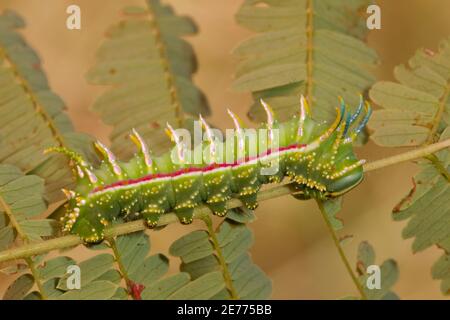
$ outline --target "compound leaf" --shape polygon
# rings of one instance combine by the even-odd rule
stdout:
[[[385,261],[379,266],[380,276],[380,288],[375,287],[371,288],[367,283],[372,281],[370,280],[371,274],[367,273],[369,267],[375,265],[375,252],[372,246],[367,242],[361,242],[358,248],[357,263],[356,269],[360,276],[359,280],[362,286],[366,296],[370,300],[395,300],[399,299],[395,293],[391,291],[392,286],[397,282],[399,274],[397,263],[391,259]],[[375,271],[373,271],[373,277],[376,276]]]
[[[24,20],[12,11],[5,11],[0,17],[0,160],[1,164],[13,164],[26,173],[34,174],[45,179],[45,199],[51,203],[62,199],[63,195],[60,189],[73,183],[72,174],[67,159],[61,156],[51,157],[42,153],[46,148],[57,145],[75,149],[93,160],[93,153],[88,143],[91,139],[86,135],[74,132],[72,125],[65,112],[65,106],[62,100],[51,91],[46,77],[41,68],[41,63],[39,57],[27,44],[23,38],[17,31],[25,26]]]
[[[297,112],[300,94],[304,94],[311,104],[314,117],[319,120],[332,120],[335,115],[334,107],[338,96],[342,96],[352,107],[358,104],[358,94],[371,86],[374,81],[371,71],[377,59],[376,53],[362,41],[368,31],[364,17],[358,13],[368,7],[371,1],[363,0],[342,1],[326,0],[282,0],[278,1],[266,0],[246,0],[235,17],[238,23],[251,30],[256,31],[257,35],[241,43],[233,52],[240,59],[233,88],[239,91],[251,91],[255,102],[250,109],[249,117],[257,121],[265,120],[264,110],[258,105],[261,97],[276,110],[283,121]]]
[[[388,147],[409,146],[418,146],[444,140],[450,138],[450,39],[441,42],[438,52],[434,53],[429,50],[419,50],[409,61],[407,65],[401,65],[395,68],[394,73],[398,83],[392,82],[378,82],[370,91],[370,98],[384,109],[375,111],[369,125],[374,131],[372,138],[377,144]],[[444,255],[435,265],[432,270],[433,278],[442,280],[442,292],[449,295],[450,274],[441,271],[446,261],[449,257],[450,247],[450,207],[448,199],[450,199],[450,153],[447,149],[433,155],[427,156],[427,160],[418,162],[421,170],[413,179],[413,186],[409,194],[404,197],[393,210],[393,216],[395,220],[402,220],[409,219],[408,223],[403,232],[403,238],[414,238],[413,251],[418,252],[435,245],[444,250]]]
[[[16,167],[11,165],[3,164],[0,167],[0,217],[3,222],[0,226],[0,247],[5,249],[9,247],[18,235],[23,242],[40,241],[42,236],[50,236],[55,234],[54,221],[49,219],[37,220],[29,220],[45,211],[46,205],[43,198],[44,188],[44,182],[42,178],[34,175],[25,175]]]
[[[107,39],[101,46],[97,53],[97,64],[88,72],[87,79],[94,84],[114,86],[97,99],[93,107],[101,116],[104,122],[114,127],[111,136],[113,151],[125,158],[133,154],[134,148],[129,142],[128,136],[132,128],[136,128],[149,143],[156,154],[166,150],[170,142],[162,129],[168,121],[175,127],[186,127],[187,115],[209,114],[209,108],[205,97],[192,82],[192,75],[196,70],[196,62],[193,49],[182,37],[196,33],[196,27],[191,19],[176,15],[170,6],[162,5],[159,0],[147,0],[147,8],[132,8],[125,10],[126,19],[109,29],[107,33]]]
[[[269,297],[271,292],[271,282],[265,275],[251,260],[247,252],[253,242],[252,232],[244,225],[226,218],[217,231],[209,227],[207,232],[201,230],[192,232],[182,237],[173,243],[170,249],[170,253],[181,258],[182,263],[180,267],[181,271],[188,273],[195,282],[209,275],[215,280],[221,282],[215,286],[220,289],[208,298],[215,299],[228,299],[232,298],[247,299],[265,299]],[[211,287],[211,292],[205,285],[204,292],[210,295],[214,291]],[[202,253],[197,255],[197,250]],[[208,227],[210,222],[206,221]],[[175,297],[179,297],[176,292]]]

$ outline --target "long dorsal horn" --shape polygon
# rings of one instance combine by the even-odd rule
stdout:
[[[345,103],[342,97],[339,97],[340,102],[341,106],[340,111],[341,109],[341,120],[336,128],[338,132],[337,136],[333,144],[333,147],[334,153],[337,153],[337,150],[342,141],[345,137],[347,133],[349,126],[350,128],[351,114],[346,114],[346,108]],[[347,116],[346,117],[345,121],[341,121],[343,120],[345,116]]]
[[[166,132],[170,138],[176,145],[178,157],[181,162],[184,162],[185,160],[185,146],[183,142],[181,140],[179,135],[178,134],[168,122],[167,125],[166,123],[167,128]]]
[[[71,161],[70,165],[72,166],[77,177],[81,179],[86,175],[91,183],[93,184],[97,183],[98,179],[92,171],[92,167],[89,165],[87,163],[80,154],[77,153],[64,147],[51,147],[44,150],[44,154],[47,154],[51,152],[55,152],[63,154],[68,157]]]
[[[230,109],[227,109],[227,112],[232,119],[235,127],[238,139],[238,147],[240,151],[244,151],[245,149],[245,138],[243,130],[243,124],[242,122],[237,115],[233,113]]]
[[[345,104],[344,100],[340,97],[340,107],[335,109],[337,114],[335,119],[331,126],[319,137],[319,141],[323,141],[329,137],[339,126],[340,125],[345,114]]]
[[[351,117],[350,121],[350,125],[354,123],[360,115],[364,107],[364,102],[363,95],[361,94],[358,96],[360,97],[360,101],[358,107],[355,112]]]
[[[372,113],[372,109],[369,103],[369,102],[366,101],[364,105],[365,112],[365,116],[363,117],[358,125],[349,135],[345,140],[346,143],[350,143],[354,141],[358,135],[364,128],[367,124],[369,120]]]
[[[214,161],[216,160],[216,144],[214,135],[210,127],[206,121],[204,119],[200,113],[199,115],[199,119],[203,128],[205,129],[206,135],[208,140],[210,144],[209,145],[211,159]]]
[[[108,164],[111,168],[115,175],[119,176],[123,173],[120,167],[117,163],[117,161],[115,155],[103,144],[99,141],[96,141],[94,144],[96,148],[104,159],[104,160],[108,162]]]
[[[308,152],[320,147],[321,143],[333,134],[339,126],[341,124],[343,117],[345,113],[345,105],[342,99],[341,103],[340,108],[336,108],[336,111],[337,115],[334,121],[328,129],[321,135],[312,142],[305,146],[305,152],[308,151]],[[338,138],[335,140],[339,140],[339,136]]]
[[[349,112],[345,120],[346,121],[341,124],[343,127],[342,131],[341,138],[345,138],[349,130],[351,124],[351,120],[352,116]]]
[[[273,132],[275,121],[275,114],[273,110],[270,106],[270,105],[266,103],[263,99],[260,99],[260,102],[266,113],[267,117],[267,125],[269,133],[269,140],[270,144],[272,144],[274,140],[274,130]]]
[[[303,95],[301,95],[300,100],[300,113],[298,127],[297,137],[299,138],[303,136],[304,132],[304,127],[307,116],[310,116],[310,109],[308,103],[306,99]]]
[[[365,112],[366,114],[354,131],[354,134],[357,135],[360,133],[367,124],[370,118],[372,113],[372,109],[369,102],[366,102],[365,105]]]
[[[152,165],[152,161],[148,147],[141,135],[133,128],[132,127],[132,132],[130,135],[130,139],[135,143],[139,150],[142,156],[147,167],[151,167]]]

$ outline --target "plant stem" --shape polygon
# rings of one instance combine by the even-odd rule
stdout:
[[[439,100],[438,109],[433,119],[431,130],[425,143],[427,145],[434,142],[437,135],[435,134],[437,133],[443,116],[446,108],[447,101],[450,95],[450,83],[447,83],[445,90],[443,94]]]
[[[6,214],[11,224],[16,231],[18,235],[27,246],[29,242],[29,237],[23,232],[22,228],[16,218],[10,207],[2,197],[0,197],[0,208],[2,208]],[[43,289],[43,284],[39,276],[39,271],[38,273],[37,267],[33,260],[31,256],[28,256],[24,259],[27,264],[31,272],[38,290],[41,296],[42,300],[46,300],[47,298],[44,288]]]
[[[68,235],[30,245],[25,245],[18,248],[7,250],[0,252],[0,262],[32,256],[47,252],[52,250],[63,249],[69,247],[78,245],[83,243],[82,239],[75,235]],[[144,230],[147,228],[142,220],[133,221],[117,225],[105,230],[105,238],[107,239],[126,234]],[[280,185],[278,186],[267,190],[261,191],[258,195],[258,200],[262,201],[292,193],[292,191],[289,185]],[[173,213],[169,213],[161,216],[157,226],[162,226],[177,222],[178,220],[177,216]],[[203,205],[195,208],[194,219],[198,219],[202,217],[206,214],[210,214],[210,209]],[[233,198],[227,202],[228,208],[231,209],[243,206],[242,202],[238,199]]]
[[[52,250],[61,249],[82,244],[82,240],[78,236],[72,235],[68,235],[62,237],[33,244],[27,244],[18,248],[6,250],[0,253],[0,262],[23,258],[48,252]],[[372,162],[364,165],[364,171],[367,172],[410,160],[421,158],[450,146],[450,138],[438,143],[390,157]],[[105,230],[105,238],[109,238],[147,229],[141,219],[136,221],[130,222],[114,226]],[[288,184],[284,184],[264,190],[258,193],[258,201],[262,201],[293,193],[293,191]],[[174,213],[168,213],[161,217],[158,225],[162,226],[179,221]],[[211,211],[205,206],[201,205],[195,209],[194,218],[198,219],[203,215]],[[239,207],[243,205],[239,199],[233,198],[227,202],[228,209]]]
[[[362,300],[367,300],[367,297],[362,287],[349,262],[344,252],[340,242],[335,231],[328,218],[324,207],[322,201],[316,201],[319,207],[322,216],[326,224],[328,230],[333,240],[335,246],[338,251],[339,255],[345,266],[345,267],[357,289],[360,295]]]
[[[157,20],[157,16],[150,0],[147,3],[150,20],[150,26],[155,42],[158,52],[162,69],[163,69],[164,75],[166,82],[166,87],[168,92],[170,96],[171,104],[174,108],[175,114],[179,127],[183,127],[184,116],[181,103],[173,74],[168,56],[166,45],[163,39],[158,21]]]
[[[53,116],[46,111],[47,109],[43,108],[39,102],[39,99],[22,73],[19,72],[19,68],[13,61],[9,55],[6,50],[0,47],[0,58],[6,61],[7,66],[11,69],[16,81],[23,89],[23,90],[28,97],[36,113],[41,116],[46,125],[48,126],[53,136],[60,146],[66,145],[64,136],[58,128]]]
[[[450,147],[450,138],[437,143],[433,144],[407,152],[403,153],[376,161],[370,162],[364,165],[364,171],[366,172],[378,169],[395,164],[412,160],[420,158],[425,157],[438,151],[446,148]]]
[[[450,182],[450,174],[448,171],[436,155],[432,154],[431,155],[427,155],[425,158],[429,160],[434,166],[439,173],[449,182]]]
[[[223,258],[222,250],[213,227],[212,220],[209,214],[204,214],[201,218],[205,223],[207,227],[213,246],[217,254],[217,258],[222,269],[222,272],[226,286],[231,296],[231,299],[235,300],[240,299],[234,287],[230,273],[224,257]]]
[[[313,18],[314,20],[314,15],[313,0],[307,0],[306,5],[306,44],[306,75],[305,94],[308,101],[311,107],[313,104],[313,60],[313,41],[314,23]]]
[[[120,253],[119,252],[117,248],[116,241],[112,238],[108,238],[107,240],[113,252],[114,257],[122,277],[124,279],[127,286],[127,292],[130,297],[134,298],[130,292],[129,289],[131,285],[131,283],[125,268],[122,262]]]

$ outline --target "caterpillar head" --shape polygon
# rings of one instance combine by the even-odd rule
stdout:
[[[353,142],[366,124],[371,114],[371,107],[360,98],[360,103],[355,113],[348,112],[343,99],[341,99],[336,118],[331,125],[324,130],[309,115],[306,101],[302,96],[300,117],[298,125],[297,141],[305,142],[304,147],[300,147],[299,151],[294,157],[290,166],[288,173],[298,185],[298,189],[303,192],[305,198],[318,198],[323,199],[340,196],[357,186],[363,179],[363,165],[366,160],[359,160],[353,152]],[[308,121],[314,125],[307,127]],[[306,137],[316,137],[308,141]],[[362,117],[363,109],[366,109]]]
[[[336,179],[331,183],[329,184],[328,189],[328,193],[329,197],[337,197],[344,194],[348,192],[354,188],[362,182],[363,178],[363,169],[361,165],[364,161],[359,161],[362,163],[355,168],[346,174]]]
[[[329,157],[333,170],[327,177],[329,181],[327,184],[327,192],[330,197],[336,197],[348,192],[362,182],[363,178],[363,165],[366,160],[358,160],[353,150],[353,142],[366,125],[370,117],[372,110],[368,103],[364,103],[361,95],[359,105],[354,114],[346,113],[345,120],[342,121],[336,131],[333,143],[328,151]],[[357,125],[355,123],[362,113],[364,108],[364,115]],[[341,105],[345,115],[345,104],[341,98]]]

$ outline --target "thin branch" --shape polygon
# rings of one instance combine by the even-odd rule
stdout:
[[[11,224],[16,231],[18,235],[24,243],[29,244],[29,238],[20,225],[10,207],[2,197],[0,197],[0,208],[2,208],[6,214]],[[31,256],[27,256],[24,260],[28,266],[33,276],[36,285],[41,296],[44,301],[47,297],[43,288],[43,284],[39,276],[39,271],[38,273],[37,267],[33,260]]]
[[[306,36],[307,40],[306,51],[306,82],[305,94],[311,106],[313,105],[313,72],[313,42],[314,14],[313,1],[311,0],[306,1],[306,19],[307,17],[306,26]]]
[[[434,142],[436,137],[436,134],[438,130],[446,107],[447,101],[450,95],[450,83],[447,83],[445,91],[441,98],[439,100],[438,110],[433,119],[432,126],[431,130],[425,143],[426,145],[430,144]]]
[[[408,161],[424,157],[446,148],[450,147],[450,139],[448,139],[443,141],[410,151],[386,158],[368,163],[364,165],[364,170],[365,172],[374,170],[399,163]]]
[[[447,181],[448,182],[450,182],[450,172],[449,172],[435,154],[431,154],[424,157],[429,160],[433,164],[436,169]]]
[[[358,291],[360,295],[362,300],[367,300],[367,297],[361,285],[350,264],[344,252],[340,242],[334,229],[330,222],[329,218],[328,218],[322,202],[321,201],[317,201],[321,214],[326,224],[328,230],[333,240],[335,246],[338,252],[340,257],[344,264],[346,269],[350,276]]]
[[[126,269],[122,262],[121,254],[120,253],[117,247],[116,242],[114,238],[109,238],[105,240],[109,243],[110,248],[113,252],[113,255],[115,259],[115,261],[119,269],[119,271],[126,284],[127,288],[127,294],[134,299],[134,297],[131,293],[130,291],[131,283],[132,283],[129,277]]]
[[[0,262],[27,257],[40,254],[54,250],[63,249],[69,247],[78,245],[83,243],[82,239],[75,235],[68,235],[53,239],[33,244],[34,245],[25,245],[18,248],[7,250],[0,252]],[[105,230],[105,238],[110,238],[147,229],[142,219],[117,225]],[[263,191],[258,194],[258,200],[262,201],[292,193],[292,191],[289,185],[282,185]],[[169,214],[162,215],[158,223],[158,226],[162,226],[177,222],[178,220],[177,216],[173,213],[167,213]],[[195,208],[194,219],[202,218],[206,214],[210,214],[211,212],[209,208],[203,205]],[[235,199],[228,200],[227,205],[229,209],[243,206],[243,203],[239,199]]]
[[[82,244],[82,240],[77,235],[69,235],[33,244],[25,245],[18,248],[7,250],[0,252],[0,262],[28,257],[48,252],[54,250],[61,249]],[[438,143],[390,157],[375,161],[364,165],[364,171],[366,172],[403,162],[416,159],[421,158],[450,146],[450,138]],[[143,220],[135,220],[137,221],[129,222],[114,226],[105,230],[105,238],[110,238],[121,235],[144,230],[146,229]],[[282,184],[271,188],[265,189],[258,194],[258,202],[294,193],[289,184]],[[158,225],[162,226],[179,221],[177,217],[174,213],[169,213],[162,216],[159,221]],[[209,214],[210,210],[206,206],[202,205],[195,209],[194,218],[199,219],[205,214]],[[227,202],[228,209],[230,209],[243,206],[242,202],[238,199],[234,198]]]
[[[206,225],[214,248],[216,252],[219,263],[222,269],[222,272],[226,286],[231,296],[231,299],[235,300],[240,299],[233,284],[231,275],[228,269],[229,269],[222,252],[222,248],[221,248],[213,227],[211,216],[208,213],[207,215],[203,215],[202,219]]]
[[[0,46],[0,56],[5,60],[7,65],[11,70],[18,84],[21,85],[25,93],[29,98],[37,114],[41,116],[43,120],[47,125],[52,133],[53,136],[60,146],[64,146],[65,142],[64,138],[50,114],[41,106],[36,95],[33,91],[28,82],[22,75],[19,71],[19,69],[4,49]]]
[[[166,86],[168,91],[169,91],[171,103],[175,109],[175,115],[177,119],[179,128],[183,126],[184,116],[180,100],[178,94],[178,90],[175,84],[175,80],[173,76],[171,67],[167,52],[166,44],[165,44],[155,12],[153,7],[150,1],[147,2],[150,18],[150,24],[152,32],[154,36],[155,41],[166,81]]]

